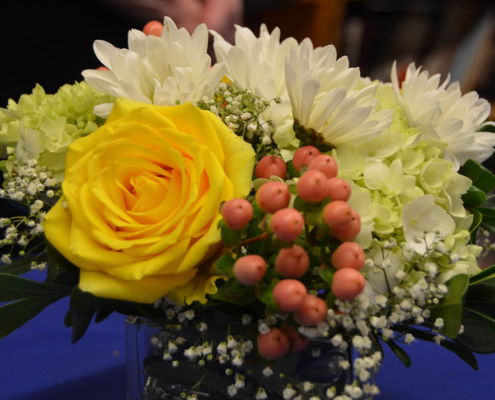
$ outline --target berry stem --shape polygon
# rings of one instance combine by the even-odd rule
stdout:
[[[270,238],[271,234],[267,232],[264,232],[264,233],[256,237],[245,240],[239,243],[240,246],[244,246],[252,243]]]

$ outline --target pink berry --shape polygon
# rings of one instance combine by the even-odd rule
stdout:
[[[285,208],[276,212],[273,216],[270,223],[271,230],[275,235],[278,239],[284,242],[290,242],[296,239],[301,233],[303,229],[304,225],[304,220],[302,216],[298,210],[291,208]]]
[[[292,312],[298,310],[302,305],[304,300],[307,295],[307,290],[304,284],[298,280],[290,279],[286,279],[279,282],[275,287],[273,291],[273,296],[276,303],[282,312]]]
[[[287,167],[285,163],[281,157],[267,155],[262,158],[258,163],[255,169],[255,175],[257,178],[261,178],[270,179],[272,175],[285,179],[287,172]]]
[[[351,220],[349,224],[339,228],[334,229],[332,232],[333,236],[334,236],[341,241],[344,242],[350,241],[357,237],[361,229],[361,222],[359,214],[354,210],[352,210],[351,215]]]
[[[319,150],[315,147],[311,146],[305,146],[298,149],[294,154],[292,162],[295,169],[300,171],[303,165],[308,165],[313,159],[321,154]]]
[[[288,337],[278,328],[272,327],[268,333],[264,334],[259,334],[257,338],[258,351],[262,357],[268,360],[273,360],[279,358],[285,354],[286,354],[289,349],[289,345],[290,345]]]
[[[356,270],[352,268],[344,268],[337,271],[333,276],[332,289],[333,294],[339,299],[346,300],[351,300],[357,297],[364,289],[366,283],[364,277],[361,273]]]
[[[234,265],[233,271],[235,276],[240,283],[244,285],[252,285],[257,283],[262,279],[266,272],[266,264],[265,260],[261,257],[257,255],[248,255],[238,259]]]
[[[288,278],[299,278],[303,276],[307,271],[310,264],[310,260],[305,250],[301,247],[297,245],[293,245],[291,248],[285,249],[280,250],[275,262],[275,267],[278,273],[282,276]]]
[[[345,242],[340,245],[334,252],[332,255],[332,263],[335,269],[339,270],[345,268],[351,268],[356,270],[360,270],[364,265],[366,258],[364,252],[362,248],[359,244],[351,242]]]
[[[346,201],[350,198],[351,194],[351,188],[348,182],[342,179],[334,177],[327,181],[327,193],[330,197],[332,201],[339,200]]]
[[[300,337],[291,342],[292,347],[292,351],[297,353],[305,349],[306,347],[309,343],[309,339],[306,337]]]
[[[346,202],[339,200],[332,202],[325,206],[323,216],[324,220],[329,227],[333,230],[338,229],[342,229],[351,222],[352,218],[352,209]]]
[[[315,170],[322,171],[328,179],[336,177],[338,172],[338,166],[332,156],[326,155],[319,155],[312,160],[308,167],[308,171]]]
[[[301,336],[293,326],[287,325],[284,324],[281,328],[284,333],[288,336],[290,343],[293,352],[299,352],[303,350],[309,343],[309,339],[305,337],[301,337]]]
[[[144,26],[143,31],[147,36],[156,36],[160,37],[164,28],[164,26],[161,22],[157,21],[150,21]]]
[[[321,299],[313,295],[308,294],[305,298],[303,303],[301,307],[294,313],[294,317],[297,322],[302,325],[306,326],[310,326],[318,324],[318,322],[322,321],[326,315],[327,311],[327,306],[325,302]]]
[[[289,204],[291,196],[289,190],[285,184],[281,182],[268,182],[261,186],[256,194],[256,198],[258,206],[266,213],[273,213],[281,209],[286,208]]]
[[[99,66],[101,67],[96,68],[96,70],[101,71],[109,71],[109,70],[108,68],[104,66]]]
[[[315,170],[309,171],[302,175],[297,184],[298,195],[302,200],[313,203],[318,203],[322,201],[327,195],[328,190],[327,187],[327,178],[322,172]]]
[[[253,214],[253,209],[251,203],[244,199],[236,198],[227,201],[223,205],[221,211],[223,217],[226,222],[228,227],[233,230],[237,230],[241,229],[249,223],[252,218]]]

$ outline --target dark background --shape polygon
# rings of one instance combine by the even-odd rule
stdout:
[[[285,36],[293,35],[300,40],[309,35],[318,46],[333,42],[341,54],[348,54],[352,65],[361,67],[362,75],[388,80],[391,63],[396,58],[403,69],[411,61],[423,64],[432,72],[453,73],[454,79],[460,79],[464,91],[475,90],[493,103],[495,99],[495,32],[493,1],[469,0],[380,0],[358,1],[326,0],[262,1],[248,0],[245,23],[258,32],[260,22],[266,22],[270,28],[280,25]],[[0,400],[123,400],[125,396],[125,333],[123,316],[115,315],[101,324],[92,324],[86,336],[75,346],[70,345],[70,330],[63,326],[63,316],[69,306],[64,298],[10,336],[0,341]],[[146,21],[129,18],[92,0],[0,0],[0,107],[6,106],[8,98],[18,99],[21,94],[30,92],[37,82],[52,94],[63,84],[81,80],[81,70],[100,66],[92,50],[92,41],[103,38],[118,47],[127,47],[127,31],[132,28],[141,29]],[[477,374],[453,354],[433,344],[417,343],[408,348],[413,364],[409,371],[387,350],[384,364],[377,378],[384,400],[448,399],[453,400],[490,400],[495,398],[492,386],[494,366],[493,356],[479,356],[480,370]],[[43,280],[43,274],[32,271],[27,278]],[[7,215],[8,203],[1,201],[0,208],[2,216]]]
[[[284,36],[293,36],[300,40],[309,35],[316,45],[335,44],[341,55],[348,55],[353,66],[360,66],[363,76],[388,80],[392,61],[397,60],[402,70],[412,61],[424,66],[432,73],[452,74],[454,80],[460,80],[464,91],[476,90],[491,102],[495,101],[495,3],[491,0],[257,0],[245,0],[245,24],[258,33],[260,22],[266,22],[269,28],[280,26]],[[30,92],[36,83],[40,83],[48,93],[53,93],[63,84],[81,80],[81,70],[95,68],[100,65],[92,50],[92,42],[97,39],[107,40],[118,47],[127,47],[127,31],[132,28],[141,29],[146,22],[120,12],[94,0],[0,0],[0,107],[6,106],[8,98],[18,99],[21,94]],[[161,20],[163,15],[155,18]]]

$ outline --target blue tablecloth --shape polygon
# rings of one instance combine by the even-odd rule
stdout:
[[[0,400],[125,400],[125,318],[120,315],[113,315],[101,324],[91,324],[85,336],[75,345],[70,344],[70,330],[63,325],[63,318],[68,307],[68,299],[63,299],[44,311],[17,331],[0,341]],[[377,377],[377,383],[383,392],[378,400],[495,400],[495,390],[493,386],[495,367],[495,355],[478,356],[479,372],[474,371],[454,354],[434,344],[415,343],[407,348],[412,360],[412,366],[408,371],[390,351],[386,351],[384,363]],[[30,278],[36,277],[31,273]]]

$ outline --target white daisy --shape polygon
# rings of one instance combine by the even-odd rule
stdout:
[[[225,41],[219,34],[213,31],[214,39],[214,49],[218,61],[225,64],[228,76],[235,86],[241,89],[250,88],[257,95],[263,97],[269,101],[277,97],[281,99],[281,104],[273,104],[260,116],[264,121],[271,120],[275,123],[276,129],[273,138],[278,145],[283,148],[289,146],[295,138],[292,128],[293,122],[283,71],[286,59],[292,50],[298,48],[298,42],[293,38],[289,38],[280,43],[280,29],[276,28],[269,34],[267,27],[263,24],[260,30],[260,36],[256,37],[250,29],[236,26],[235,42],[234,46]]]
[[[379,84],[372,84],[358,90],[357,86],[360,81],[359,69],[350,67],[346,56],[337,60],[333,48],[329,46],[307,53],[302,46],[298,56],[294,50],[286,62],[285,74],[288,91],[294,117],[304,128],[315,130],[326,143],[339,147],[358,145],[373,139],[391,125],[393,110],[376,111],[379,101],[374,97]]]
[[[287,92],[284,77],[282,73],[285,61],[291,50],[298,48],[298,42],[293,38],[289,38],[280,43],[280,29],[276,28],[269,34],[267,27],[263,24],[260,29],[260,36],[256,37],[251,30],[240,26],[236,26],[235,42],[234,46],[225,41],[219,34],[213,31],[214,39],[214,48],[217,59],[226,65],[227,75],[237,87],[242,89],[251,88],[257,95],[262,96],[269,100],[278,97],[282,99],[287,99]]]
[[[208,31],[205,24],[201,24],[191,36],[185,29],[178,29],[173,21],[165,16],[162,37],[146,36],[142,31],[134,30],[129,31],[129,49],[119,49],[107,42],[99,40],[94,43],[94,49],[98,59],[111,71],[84,70],[83,75],[90,86],[104,93],[119,97],[124,97],[150,104],[163,105],[174,105],[178,102],[196,101],[205,95],[210,95],[224,75],[225,71],[222,62],[211,67],[211,58],[207,55]],[[95,108],[95,114],[105,117],[109,115],[113,104],[103,104]]]
[[[456,170],[469,158],[482,162],[489,158],[493,153],[493,147],[495,143],[495,134],[488,132],[479,132],[480,129],[487,125],[493,125],[493,122],[485,122],[490,113],[490,104],[484,99],[480,99],[476,92],[472,92],[462,95],[458,81],[449,85],[450,77],[441,84],[439,73],[430,77],[427,71],[422,71],[413,64],[408,67],[405,80],[400,88],[397,75],[395,62],[392,68],[391,78],[397,100],[410,127],[415,127],[428,136],[432,136],[448,144],[446,152],[446,159],[452,162]]]

